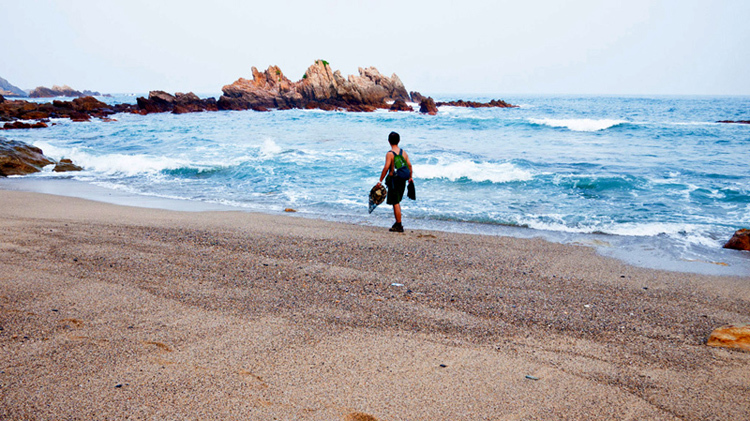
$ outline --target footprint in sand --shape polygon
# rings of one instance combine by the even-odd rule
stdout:
[[[161,342],[153,341],[142,341],[142,344],[147,345],[153,345],[164,351],[168,352],[172,352],[172,349],[167,345]]]
[[[359,412],[355,412],[348,414],[344,419],[344,421],[378,421],[376,418],[368,414]]]

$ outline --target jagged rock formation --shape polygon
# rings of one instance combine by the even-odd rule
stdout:
[[[60,86],[55,85],[51,88],[41,86],[36,88],[30,92],[29,97],[34,98],[49,98],[62,96],[63,97],[72,97],[95,96],[99,96],[101,93],[87,90],[80,92],[66,85]]]
[[[375,67],[359,68],[359,76],[351,75],[345,79],[338,70],[334,72],[326,61],[318,60],[309,67],[300,81],[294,83],[286,77],[278,66],[271,66],[263,73],[252,67],[253,79],[249,80],[242,78],[222,88],[223,94],[218,101],[219,110],[240,110],[253,109],[257,110],[303,108],[318,108],[326,110],[341,109],[352,111],[372,111],[378,108],[389,108],[387,101],[408,100],[409,96],[400,79],[394,74],[389,78],[381,75]]]
[[[171,112],[175,114],[180,114],[192,112],[209,111],[218,111],[217,102],[214,98],[201,99],[192,92],[186,94],[178,92],[174,96],[164,91],[150,91],[148,99],[141,97],[137,98],[138,113],[143,114],[166,112]]]
[[[413,102],[417,104],[421,104],[421,103],[424,98],[421,94],[421,93],[415,91],[411,91],[410,94],[411,102]]]
[[[24,175],[41,171],[46,165],[56,164],[54,171],[60,172],[65,171],[80,171],[82,168],[74,164],[68,159],[62,159],[59,163],[45,156],[42,150],[38,148],[23,142],[0,138],[0,176],[20,175]]]
[[[27,93],[21,89],[13,85],[5,79],[0,77],[0,95],[8,97],[26,97]]]

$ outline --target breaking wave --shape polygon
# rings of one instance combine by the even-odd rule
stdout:
[[[629,121],[612,119],[569,119],[531,118],[527,120],[533,124],[547,126],[557,128],[567,128],[568,130],[582,132],[593,132],[608,129],[623,124],[629,123]]]
[[[476,182],[483,182],[504,183],[516,181],[526,181],[532,179],[533,176],[531,172],[517,167],[510,163],[492,163],[488,162],[478,163],[467,160],[457,161],[459,162],[418,165],[414,166],[415,177],[426,179],[436,179],[443,178],[453,181],[464,179]]]

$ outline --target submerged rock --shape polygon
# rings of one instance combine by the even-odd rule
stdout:
[[[733,237],[722,247],[725,248],[740,250],[750,250],[750,229],[740,229],[734,233]]]
[[[456,101],[443,102],[439,102],[436,104],[438,107],[443,106],[452,106],[459,107],[478,108],[517,108],[518,106],[510,104],[502,100],[492,100],[486,103],[470,101],[465,101],[460,99]]]
[[[401,99],[397,99],[392,105],[391,104],[390,111],[414,111],[412,107],[408,105],[407,105],[405,101]]]
[[[83,171],[83,168],[79,166],[74,164],[70,159],[61,159],[55,166],[53,170],[55,172]]]
[[[19,121],[9,123],[5,123],[2,128],[3,130],[20,129],[45,128],[48,127],[46,123],[42,122],[33,123],[26,123]]]
[[[41,171],[43,167],[55,163],[44,155],[42,150],[38,148],[22,142],[0,138],[0,176],[20,175],[24,175]]]
[[[750,351],[750,325],[737,326],[731,325],[716,328],[710,335],[707,344],[707,345],[717,347],[735,348]]]

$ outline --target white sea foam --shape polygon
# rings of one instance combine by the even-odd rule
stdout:
[[[266,138],[260,148],[260,152],[261,156],[268,158],[281,153],[283,149],[270,138]]]
[[[150,173],[157,173],[166,169],[173,169],[190,166],[188,161],[178,159],[144,154],[118,154],[95,155],[77,148],[59,148],[45,142],[37,142],[36,145],[44,150],[45,154],[55,159],[69,158],[77,165],[83,167],[86,172],[93,172],[103,174],[116,174],[128,176]]]
[[[543,118],[539,119],[535,118],[531,118],[527,120],[533,124],[544,125],[551,127],[563,127],[572,131],[587,132],[591,132],[603,130],[622,124],[627,123],[629,121],[610,119],[557,119]]]
[[[495,183],[502,183],[516,181],[524,181],[532,179],[533,176],[531,172],[521,169],[510,163],[477,163],[473,161],[465,160],[456,162],[418,165],[413,166],[416,177],[426,179],[446,178],[453,181],[464,178],[477,182],[489,181]]]
[[[562,221],[563,215],[550,214],[541,216],[521,216],[515,219],[517,224],[538,230],[571,233],[590,234],[595,232],[628,237],[650,237],[665,236],[677,239],[686,244],[696,244],[711,247],[716,246],[716,242],[705,232],[705,228],[695,224],[665,223],[654,222],[650,223],[620,223],[584,224],[573,226],[567,224]]]

